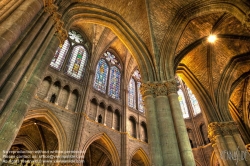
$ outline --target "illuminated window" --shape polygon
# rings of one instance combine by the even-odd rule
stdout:
[[[99,61],[97,65],[96,70],[94,81],[94,88],[99,91],[106,94],[106,93],[112,98],[116,99],[120,99],[120,86],[121,76],[120,69],[121,67],[118,61],[115,56],[111,53],[107,51],[108,52],[105,52],[103,56]],[[108,92],[106,92],[107,90],[108,88]]]
[[[58,47],[54,56],[50,64],[50,66],[60,71],[61,68],[66,56],[70,46],[70,42],[67,40],[66,39],[62,47],[63,48]]]
[[[128,103],[129,107],[136,109],[136,93],[135,80],[132,78],[131,78],[129,83],[128,92]]]
[[[196,98],[192,92],[189,88],[187,88],[188,94],[193,108],[194,114],[195,115],[199,114],[200,112],[201,114],[201,110],[200,107]]]
[[[71,54],[71,56],[69,62],[67,73],[68,74],[71,76],[77,78],[75,79],[80,79],[84,70],[85,66],[86,66],[87,58],[87,53],[84,47],[82,46],[75,46],[72,51]]]
[[[59,46],[50,64],[50,66],[60,71],[66,58],[68,59],[67,66],[64,67],[64,72],[66,69],[66,74],[79,80],[83,77],[84,70],[87,63],[88,55],[86,48],[83,45],[84,40],[82,36],[77,32],[73,30],[72,30],[68,32],[69,38],[65,41],[61,49]]]
[[[103,59],[101,59],[98,63],[96,70],[96,72],[94,82],[94,88],[99,91],[103,93],[106,93],[106,90],[107,80],[109,68],[105,60]]]
[[[140,92],[140,85],[141,87],[140,76],[141,78],[139,71],[137,70],[135,70],[134,73],[133,73],[129,83],[128,92],[128,106],[132,108],[137,109],[141,112],[144,112],[142,97],[141,93]]]
[[[176,78],[180,89],[178,91],[179,99],[181,107],[183,113],[183,117],[186,118],[190,117],[189,113],[191,113],[192,116],[196,116],[197,114],[201,113],[201,110],[197,100],[195,96],[192,92],[186,85],[184,81],[183,81],[177,76]],[[185,98],[185,96],[187,101],[186,103]]]
[[[110,70],[109,86],[109,90],[108,95],[113,98],[115,99],[119,99],[120,93],[120,73],[119,69],[115,66],[112,66]]]
[[[178,95],[178,99],[180,103],[181,109],[183,114],[183,118],[189,118],[188,108],[187,107],[183,91],[182,91],[180,88],[177,92],[179,96]]]

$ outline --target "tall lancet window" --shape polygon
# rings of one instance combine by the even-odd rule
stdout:
[[[116,99],[120,99],[120,95],[121,77],[121,66],[115,55],[108,51],[104,53],[104,54],[97,64],[93,87],[97,90],[103,93],[107,94],[112,98]]]
[[[194,113],[193,111],[194,115],[200,114],[198,113],[201,113],[201,111],[200,107],[196,98],[190,89],[187,87],[188,94],[193,108]]]
[[[200,113],[201,113],[201,111],[200,107],[196,98],[192,92],[187,86],[184,81],[180,80],[182,79],[178,77],[176,77],[176,79],[179,84],[179,88],[178,93],[179,97],[178,97],[179,99],[184,118],[189,118],[191,114],[193,116],[194,116]]]
[[[184,93],[183,93],[182,89],[179,89],[177,92],[179,96],[178,95],[178,99],[180,103],[181,109],[183,114],[183,118],[189,118],[189,115],[187,105],[185,99]]]
[[[50,66],[60,71],[63,63],[64,61],[70,46],[70,42],[67,40],[66,39],[62,47],[63,48],[58,47],[54,56],[50,64]]]
[[[141,93],[140,92],[140,88],[141,84],[140,80],[141,78],[140,74],[138,70],[135,70],[131,77],[128,88],[128,106],[135,109],[139,110],[140,112],[144,112],[142,97]]]
[[[61,49],[59,46],[50,64],[51,67],[56,69],[60,71],[63,67],[67,75],[79,80],[82,78],[87,62],[88,57],[88,53],[86,47],[88,45],[87,41],[83,38],[81,34],[73,30],[71,30],[68,34],[69,36],[67,40],[66,39]],[[68,62],[64,64],[66,58]]]
[[[135,80],[132,78],[131,78],[129,83],[128,92],[128,103],[129,107],[136,109],[136,91]]]
[[[95,77],[94,84],[94,88],[99,91],[103,93],[106,93],[106,89],[108,74],[109,68],[105,60],[104,59],[100,59],[102,60],[99,60],[98,64],[97,64]]]

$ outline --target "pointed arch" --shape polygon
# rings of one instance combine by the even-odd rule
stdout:
[[[131,155],[130,159],[130,163],[132,163],[133,157],[136,155],[138,155],[142,160],[144,164],[144,166],[150,166],[150,162],[148,156],[142,148],[137,148],[139,149],[134,150]]]
[[[111,155],[111,157],[110,155],[113,165],[118,166],[120,165],[120,160],[119,156],[118,151],[110,137],[105,133],[100,133],[95,135],[94,135],[90,138],[88,140],[85,144],[82,149],[82,151],[86,152],[89,146],[94,142],[98,140],[102,140],[105,144],[107,149]]]
[[[61,123],[55,115],[49,109],[43,108],[39,108],[41,109],[32,109],[28,111],[26,116],[24,120],[24,121],[29,119],[43,117],[50,123],[54,130],[56,134],[56,136],[58,140],[58,150],[62,151],[66,150],[67,146],[67,139],[65,131]]]
[[[95,5],[80,3],[82,4],[73,4],[68,8],[63,17],[63,20],[67,20],[67,26],[66,24],[67,29],[76,21],[80,21],[84,20],[86,22],[91,22],[96,24],[100,24],[112,30],[121,40],[128,48],[138,63],[140,69],[142,69],[142,77],[143,81],[151,81],[156,80],[156,74],[152,59],[148,50],[146,46],[137,36],[133,29],[131,29],[122,17],[118,14],[108,10],[102,7]]]

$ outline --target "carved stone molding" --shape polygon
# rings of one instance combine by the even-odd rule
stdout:
[[[153,95],[154,97],[154,92],[155,86],[154,88],[154,83],[142,83],[140,87],[140,91],[142,95],[142,97],[144,97],[148,95]]]
[[[63,44],[66,39],[67,39],[68,35],[67,31],[64,28],[64,23],[61,19],[62,15],[61,14],[57,12],[58,8],[55,4],[54,5],[52,0],[45,0],[43,1],[44,3],[44,11],[49,13],[52,17],[53,21],[54,19],[55,27],[54,25],[55,29],[55,32],[60,42],[60,46],[61,48]]]
[[[166,84],[166,85],[168,89],[168,94],[177,93],[178,87],[178,83],[174,78],[173,80],[169,80]]]
[[[245,23],[246,27],[250,28],[250,11],[248,11],[245,16],[244,25]]]
[[[167,88],[167,87],[165,83],[156,83],[155,86],[155,95],[158,96],[167,96],[167,91],[168,93]]]
[[[215,143],[215,140],[217,136],[225,136],[229,135],[238,134],[238,128],[236,122],[231,121],[229,122],[213,122],[208,125],[208,136],[211,142],[214,143]]]
[[[141,86],[140,90],[143,97],[149,95],[153,95],[154,97],[159,96],[166,96],[171,93],[177,93],[177,85],[175,80],[173,81],[164,82],[142,83]]]

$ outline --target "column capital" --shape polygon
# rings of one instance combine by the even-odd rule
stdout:
[[[173,93],[177,93],[178,88],[177,81],[174,79],[170,80],[169,79],[166,83],[166,84],[168,91],[168,95]]]
[[[155,88],[154,83],[141,83],[140,90],[142,97],[148,96],[149,95],[153,95],[154,97],[154,90]]]
[[[215,140],[217,136],[224,136],[229,135],[238,134],[238,127],[236,123],[236,122],[231,121],[229,122],[213,122],[208,125],[208,136],[211,142],[214,143],[215,143]]]
[[[154,97],[159,96],[167,96],[168,94],[177,93],[177,89],[178,89],[177,85],[177,81],[175,80],[168,80],[170,81],[154,82],[142,83],[140,89],[142,96],[144,97],[148,95],[153,95]]]

